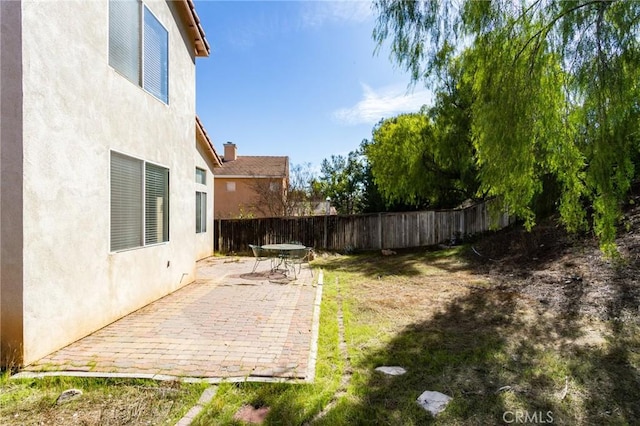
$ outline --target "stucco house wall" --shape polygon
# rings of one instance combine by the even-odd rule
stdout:
[[[260,201],[260,197],[256,193],[256,188],[269,188],[269,183],[273,182],[279,186],[284,191],[287,183],[285,178],[263,178],[239,176],[235,177],[229,177],[216,175],[215,182],[215,218],[264,217],[271,216],[264,209],[260,209],[257,205]],[[232,183],[235,190],[229,191],[227,183]],[[285,196],[284,192],[279,195]]]
[[[21,37],[21,69],[22,114],[14,119],[22,124],[21,136],[13,139],[22,146],[22,205],[3,219],[3,230],[10,221],[22,221],[22,248],[19,241],[1,240],[2,252],[19,250],[17,259],[2,258],[3,273],[8,261],[13,261],[12,275],[21,276],[21,281],[9,285],[4,278],[0,283],[2,299],[2,333],[12,329],[8,324],[18,324],[11,339],[4,339],[3,357],[7,356],[7,345],[22,345],[20,364],[28,364],[193,281],[197,248],[195,233],[194,167],[203,161],[194,158],[195,125],[195,52],[175,4],[159,0],[143,1],[169,33],[169,103],[165,104],[109,67],[109,1],[77,1],[49,2],[22,0],[19,10],[2,2],[3,42],[9,24]],[[118,252],[110,252],[110,159],[113,151],[169,168],[169,242]],[[4,317],[11,298],[19,298],[22,306],[9,313],[15,318]],[[7,9],[22,16],[17,21],[5,19]],[[2,187],[5,188],[5,166],[2,162]],[[2,133],[2,151],[9,144]],[[8,200],[2,198],[3,215]]]
[[[215,191],[216,195],[215,212],[217,218],[255,217],[256,210],[253,206],[255,199],[255,194],[249,179],[245,178],[227,178],[216,176],[215,183]],[[229,191],[227,183],[231,183],[234,189]]]
[[[194,192],[202,192],[206,193],[207,202],[206,215],[206,231],[196,233],[195,249],[196,259],[199,260],[213,255],[214,249],[214,234],[215,230],[214,225],[214,169],[220,167],[221,161],[199,119],[196,119],[196,145],[195,166],[200,169],[206,171],[206,184],[195,183]]]

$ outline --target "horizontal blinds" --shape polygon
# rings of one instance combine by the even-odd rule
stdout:
[[[120,73],[135,84],[140,85],[140,11],[140,6],[137,0],[113,0],[109,2],[109,64]]]
[[[168,32],[149,10],[145,6],[144,11],[143,58],[143,88],[148,91],[162,101],[168,104]]]
[[[151,244],[168,241],[169,239],[169,170],[163,167],[147,163],[145,170],[145,244]]]
[[[112,151],[111,156],[111,251],[121,250],[134,247],[142,246],[142,220],[143,162]]]
[[[207,194],[203,192],[196,192],[196,233],[201,233],[206,232],[207,204]]]

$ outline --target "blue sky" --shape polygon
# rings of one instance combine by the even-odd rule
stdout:
[[[345,155],[359,146],[363,138],[370,138],[373,125],[384,117],[390,117],[401,112],[417,111],[423,104],[430,103],[430,94],[421,86],[408,90],[409,76],[390,62],[388,48],[374,56],[375,44],[372,39],[375,17],[368,1],[220,1],[204,0],[194,2],[211,48],[211,57],[197,59],[197,112],[219,153],[223,154],[223,144],[228,141],[236,142],[239,155],[289,155],[291,165],[310,163],[317,170],[322,160],[333,155]]]

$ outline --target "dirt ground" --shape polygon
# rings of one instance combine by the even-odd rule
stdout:
[[[605,321],[640,321],[640,196],[635,196],[626,210],[619,235],[616,241],[620,254],[620,259],[608,259],[603,256],[593,235],[569,235],[553,220],[549,220],[528,233],[517,227],[513,229],[497,233],[474,244],[467,257],[473,262],[475,271],[484,275],[499,287],[505,290],[518,292],[544,307],[566,316],[586,316]]]
[[[351,362],[367,404],[352,404],[347,411],[363,418],[373,414],[370,407],[385,407],[385,417],[405,419],[413,407],[401,405],[428,387],[453,395],[456,406],[446,411],[435,423],[442,424],[500,424],[504,414],[516,410],[552,414],[556,424],[631,424],[640,417],[640,196],[634,196],[626,209],[617,240],[620,256],[616,259],[605,258],[593,234],[568,235],[553,217],[528,232],[518,225],[487,235],[463,247],[435,251],[422,249],[351,256],[329,255],[317,263],[328,272],[341,273],[348,311],[346,330],[357,330],[348,338]],[[402,365],[413,374],[398,386],[368,373],[377,365]]]

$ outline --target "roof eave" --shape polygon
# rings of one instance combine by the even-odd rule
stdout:
[[[188,29],[192,35],[196,57],[208,57],[210,53],[210,46],[206,38],[204,30],[201,24],[194,5],[193,0],[181,0],[176,3],[182,8]]]
[[[205,149],[209,154],[210,157],[213,162],[215,167],[222,167],[222,162],[220,157],[217,153],[207,133],[198,116],[196,116],[196,139]]]

